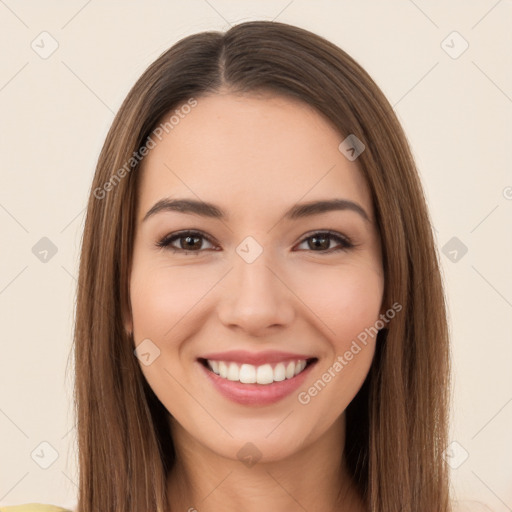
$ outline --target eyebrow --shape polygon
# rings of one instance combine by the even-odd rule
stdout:
[[[190,199],[174,199],[164,198],[155,203],[145,215],[142,222],[159,213],[173,211],[184,213],[189,213],[201,216],[222,220],[228,220],[228,215],[221,208],[211,203],[207,202]],[[334,199],[314,201],[297,204],[284,213],[284,218],[288,220],[294,220],[324,213],[334,211],[341,211],[346,210],[353,211],[360,215],[365,221],[371,222],[369,217],[365,210],[359,204],[349,200],[336,198]]]

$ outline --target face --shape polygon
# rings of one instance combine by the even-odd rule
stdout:
[[[318,442],[342,422],[344,410],[359,390],[369,370],[375,347],[374,326],[379,319],[384,284],[380,244],[370,193],[356,161],[350,161],[337,149],[343,138],[319,113],[301,102],[277,96],[234,95],[228,93],[196,98],[197,102],[145,157],[139,183],[133,260],[130,278],[131,317],[124,324],[133,332],[136,350],[146,353],[140,364],[148,383],[170,414],[172,433],[212,453],[233,459],[240,458],[239,449],[257,450],[263,461],[281,459],[312,443]]]

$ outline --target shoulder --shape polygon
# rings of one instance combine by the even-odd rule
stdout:
[[[65,509],[54,505],[35,503],[30,503],[26,504],[16,505],[10,506],[0,507],[0,512],[73,512],[68,509]]]

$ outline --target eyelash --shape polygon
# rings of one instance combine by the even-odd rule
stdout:
[[[171,243],[175,241],[188,236],[201,238],[206,240],[213,245],[212,241],[202,233],[198,231],[188,230],[170,234],[166,236],[155,244],[158,248],[170,250],[174,253],[191,254],[195,254],[197,255],[205,249],[202,249],[189,251],[189,250],[178,248],[171,246]],[[330,240],[334,240],[340,242],[340,247],[321,251],[310,251],[322,254],[329,254],[340,251],[346,251],[356,246],[348,238],[330,230],[323,231],[318,231],[311,234],[304,238],[299,244],[300,245],[311,238],[323,236],[327,236]]]

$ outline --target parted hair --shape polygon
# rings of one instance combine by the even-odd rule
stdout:
[[[403,310],[379,333],[373,363],[362,387],[347,408],[345,451],[346,463],[368,512],[446,512],[450,510],[448,471],[442,455],[446,445],[450,381],[447,316],[439,262],[423,190],[406,136],[389,102],[367,72],[341,48],[318,35],[292,25],[267,21],[254,21],[237,24],[225,32],[208,31],[184,37],[153,62],[133,86],[116,115],[100,153],[90,193],[81,248],[74,328],[75,402],[79,464],[78,512],[169,512],[166,481],[176,455],[167,420],[168,413],[146,382],[134,353],[133,337],[125,331],[123,320],[130,313],[129,287],[140,162],[126,163],[143,148],[160,120],[184,103],[224,90],[245,94],[267,92],[298,99],[317,109],[343,137],[354,134],[366,147],[356,160],[370,190],[381,240],[384,277],[383,308],[399,303]]]

